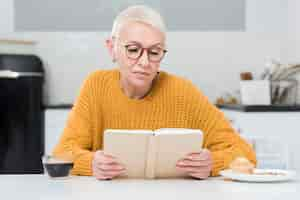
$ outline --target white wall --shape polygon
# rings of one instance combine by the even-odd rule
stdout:
[[[4,32],[12,32],[13,30],[13,24],[14,19],[13,8],[13,0],[1,0],[0,7],[0,34]]]
[[[288,37],[289,57],[290,62],[299,62],[300,60],[300,11],[299,13],[300,7],[300,1],[298,0],[290,0],[289,8],[288,21],[288,28],[289,32]]]
[[[287,20],[288,16],[289,2],[295,0],[246,0],[246,28],[248,32],[270,32],[268,33],[277,32],[287,32]]]
[[[287,12],[288,5],[286,0],[247,0],[247,20],[246,24],[247,28],[246,32],[168,32],[169,51],[162,65],[162,69],[170,71],[186,77],[190,79],[203,90],[208,97],[213,100],[224,91],[232,91],[238,89],[239,72],[243,71],[252,71],[256,74],[262,72],[266,56],[279,59],[285,62],[291,58],[287,52],[288,47],[294,42],[287,43],[287,31],[281,31],[287,28],[285,17]],[[109,68],[113,66],[104,46],[105,39],[109,34],[105,32],[29,32],[25,33],[1,33],[0,37],[33,39],[38,41],[37,52],[44,61],[47,75],[46,80],[46,102],[51,104],[64,103],[70,103],[74,100],[83,79],[89,72],[99,68]],[[6,25],[8,32],[13,26],[13,14],[0,12],[0,19],[9,18],[10,25]],[[7,5],[13,6],[12,0],[2,0]],[[287,0],[296,2],[298,0]]]
[[[296,28],[294,29],[296,29],[295,34],[296,38],[296,42],[295,55],[294,62],[299,62],[300,58],[300,11],[299,13],[300,9],[300,1],[298,0],[293,0],[296,1],[296,4],[294,8],[295,15],[294,19]]]
[[[288,59],[290,63],[300,63],[300,11],[299,13],[300,7],[300,1],[298,0],[289,0],[289,4],[288,23],[288,34],[287,39],[286,50],[288,53]],[[300,88],[298,85],[298,95],[297,102],[300,103]],[[300,73],[293,77],[296,78],[300,84]]]

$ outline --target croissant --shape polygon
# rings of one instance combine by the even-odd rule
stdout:
[[[250,174],[253,174],[254,170],[254,164],[253,164],[247,159],[243,157],[238,157],[230,163],[229,168],[233,170],[235,172]]]

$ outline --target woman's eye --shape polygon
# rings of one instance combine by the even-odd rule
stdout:
[[[153,51],[149,52],[153,55],[159,55],[159,52]]]
[[[137,48],[131,48],[133,49],[128,49],[128,51],[134,53],[134,52],[138,52],[139,49]]]

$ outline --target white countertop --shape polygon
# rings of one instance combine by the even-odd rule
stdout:
[[[206,180],[178,179],[168,180],[143,180],[117,179],[109,181],[99,181],[92,177],[85,177],[73,176],[66,179],[52,179],[45,175],[0,175],[0,189],[1,199],[6,199],[13,200],[17,199],[30,200],[46,200],[69,199],[73,200],[118,199],[142,200],[147,199],[152,200],[163,199],[174,200],[179,199],[183,200],[188,199],[201,199],[218,200],[225,199],[248,200],[270,199],[274,200],[281,199],[287,200],[294,199],[299,199],[300,193],[300,179],[291,182],[271,183],[253,183],[224,181],[221,177],[215,178],[210,178]]]

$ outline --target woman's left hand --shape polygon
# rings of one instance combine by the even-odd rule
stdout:
[[[208,149],[204,149],[200,152],[197,152],[191,153],[187,155],[176,163],[176,169],[184,172],[188,175],[192,177],[200,179],[204,179],[208,178],[212,169],[212,158],[211,153]]]

